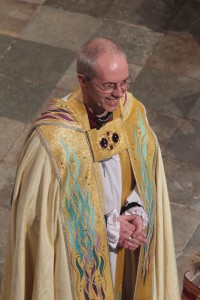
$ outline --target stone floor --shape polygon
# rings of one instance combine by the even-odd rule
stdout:
[[[126,50],[129,58],[130,72],[135,82],[130,90],[146,105],[149,120],[159,139],[162,150],[170,195],[174,228],[175,243],[180,284],[181,287],[183,274],[190,266],[190,255],[200,247],[200,103],[200,0],[159,1],[153,0],[100,0],[1,0],[0,5],[0,183],[0,274],[2,274],[6,239],[8,228],[10,212],[10,201],[18,157],[28,128],[41,107],[47,103],[49,99],[55,96],[64,96],[76,85],[75,58],[77,49],[88,38],[100,36],[115,38]]]

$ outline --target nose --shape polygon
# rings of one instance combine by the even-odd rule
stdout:
[[[117,98],[121,98],[123,96],[124,92],[121,86],[115,86],[117,87],[113,90],[112,95]]]

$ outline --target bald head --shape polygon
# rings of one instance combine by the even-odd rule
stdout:
[[[97,60],[100,56],[104,56],[106,54],[113,56],[123,55],[126,60],[127,60],[127,58],[126,54],[122,48],[116,43],[113,40],[105,38],[96,38],[88,41],[84,44],[81,47],[77,57],[77,72],[78,74],[82,74],[88,79],[92,79],[95,75],[95,65]]]

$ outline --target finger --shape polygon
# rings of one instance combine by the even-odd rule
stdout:
[[[132,242],[133,239],[131,235],[129,236],[127,236],[125,240],[126,240],[130,242]]]
[[[133,232],[132,230],[126,230],[128,229],[125,230],[121,229],[120,232],[120,238],[126,239],[132,236]]]
[[[142,238],[140,239],[136,238],[135,240],[134,238],[134,243],[136,244],[140,244],[138,245],[142,246],[147,243],[147,240]]]
[[[143,230],[140,235],[146,238],[146,234]]]
[[[133,238],[139,239],[137,238],[141,239],[146,240],[146,234],[143,230],[136,238],[134,232],[133,233],[131,236]]]
[[[120,239],[121,237],[124,238],[131,236],[135,230],[135,226],[131,225],[133,224],[128,224],[128,226],[126,226],[123,224],[121,224],[120,227]],[[129,226],[130,225],[132,226]]]
[[[132,246],[136,247],[134,246],[139,247],[143,245],[143,243],[137,240],[136,240],[129,242],[131,245]]]
[[[127,240],[125,239],[120,239],[118,243],[119,246],[123,248],[126,248],[124,247],[128,248],[129,244]]]
[[[127,241],[124,241],[123,246],[124,249],[133,250],[137,249],[139,246],[140,245],[135,245]]]
[[[133,233],[134,237],[136,237],[141,234],[143,228],[142,224],[138,224],[136,227],[136,229]]]
[[[136,238],[131,238],[133,239],[129,239],[129,243],[134,246],[141,246],[145,243],[143,241],[139,240]]]
[[[140,242],[136,241],[138,240],[133,240],[127,239],[129,240],[124,240],[119,243],[120,247],[126,249],[127,249],[131,251],[133,251],[140,247],[142,244],[140,246]]]
[[[129,247],[130,246],[128,241],[124,241],[122,245],[122,246],[124,249],[128,249]]]
[[[129,246],[128,250],[129,249],[131,251],[135,251],[138,247],[139,246]]]
[[[129,244],[129,248],[128,249],[132,251],[133,251],[140,247],[141,246],[137,243],[134,242],[136,241],[130,241]]]
[[[140,241],[131,237],[127,237],[125,240],[131,245],[134,246],[132,245],[137,246],[138,246],[142,243]]]
[[[136,228],[136,229],[133,233],[133,237],[135,238],[139,235],[140,235],[143,229],[143,225],[142,222],[138,222]]]
[[[123,240],[119,240],[121,241],[117,244],[121,246],[120,247],[124,248],[125,249],[129,249],[131,246],[131,248],[136,247],[138,247],[138,245],[133,245],[133,244],[128,241],[130,240],[125,240],[127,239]]]
[[[142,235],[138,235],[136,239],[141,242],[144,243],[148,242],[147,241],[146,237]]]

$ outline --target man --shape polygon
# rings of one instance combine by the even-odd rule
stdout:
[[[55,99],[35,123],[22,153],[13,194],[11,230],[7,254],[1,299],[29,300],[72,299],[107,299],[145,300],[156,299],[171,300],[179,299],[176,265],[173,242],[169,203],[161,156],[156,138],[147,121],[143,105],[127,92],[128,87],[131,82],[126,55],[122,49],[110,39],[98,38],[89,41],[82,46],[78,55],[77,68],[80,87],[63,99]]]

